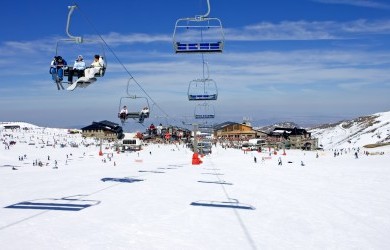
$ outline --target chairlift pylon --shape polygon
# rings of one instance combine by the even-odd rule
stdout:
[[[223,52],[224,44],[225,40],[222,26],[222,22],[217,18],[209,17],[210,11],[210,0],[207,0],[207,4],[208,10],[204,15],[196,15],[195,17],[181,18],[177,19],[174,30],[173,35],[173,45],[175,53],[219,53]]]

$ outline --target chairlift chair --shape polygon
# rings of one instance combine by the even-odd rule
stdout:
[[[207,133],[211,134],[213,133],[213,129],[214,125],[212,124],[202,123],[204,124],[199,124],[199,128],[198,126],[199,131],[203,133]]]
[[[78,55],[84,55],[84,60],[86,64],[86,68],[88,68],[90,63],[92,62],[95,54],[98,54],[104,60],[104,64],[102,68],[96,73],[94,77],[103,77],[105,74],[107,66],[107,59],[106,57],[103,43],[99,42],[99,41],[87,39],[83,39],[83,44],[78,43],[74,44],[74,40],[66,39],[62,39],[57,41],[56,50],[55,56],[61,56],[67,61],[68,65],[64,69],[64,76],[68,76],[70,71],[73,67],[73,63]],[[86,47],[92,45],[94,47],[98,47],[94,45],[98,45],[100,47],[98,52],[90,50],[90,48],[86,49]],[[66,46],[72,51],[69,54],[69,50],[65,51],[60,51],[60,47],[64,47]],[[85,55],[90,55],[90,57],[86,57]],[[65,45],[66,42],[69,45]]]
[[[195,106],[194,114],[194,118],[197,119],[211,119],[215,118],[215,113],[214,106],[209,104],[206,102],[204,103],[202,103]]]
[[[137,121],[142,124],[145,118],[149,118],[150,114],[150,106],[149,103],[148,98],[142,96],[138,96],[135,94],[135,90],[130,90],[130,83],[132,79],[130,77],[127,83],[127,88],[126,90],[127,96],[123,97],[120,98],[120,101],[118,115],[118,116],[123,124],[129,119],[139,120]],[[121,115],[121,109],[125,106],[126,106],[131,109],[128,111],[126,116]],[[149,111],[147,114],[143,114],[141,111],[146,107]],[[134,93],[129,93],[132,91]]]
[[[61,56],[67,61],[68,65],[63,68],[63,81],[69,74],[70,70],[72,70],[72,65],[73,59],[79,55],[86,55],[87,50],[84,48],[79,48],[84,44],[92,44],[97,43],[100,45],[99,52],[100,57],[102,57],[104,61],[104,64],[100,71],[96,73],[94,77],[104,77],[107,66],[107,59],[105,55],[104,45],[101,41],[89,39],[84,39],[80,35],[79,37],[71,35],[69,31],[71,21],[71,17],[74,11],[77,7],[77,4],[72,6],[68,6],[69,11],[67,20],[66,31],[68,38],[59,39],[56,44],[55,56]],[[79,77],[80,83],[76,86],[81,87],[87,87],[91,83],[97,81],[94,78],[90,79],[84,76],[82,80]],[[78,46],[78,48],[72,48],[67,51],[60,51],[60,47],[64,44],[70,44],[74,46]],[[58,89],[65,89],[62,85],[62,81],[57,82]],[[93,55],[98,54],[95,50],[94,52],[90,52],[91,56],[91,62],[93,59]],[[85,62],[87,67],[89,62]],[[85,60],[89,60],[86,57]]]
[[[119,107],[118,116],[119,117],[123,125],[128,119],[131,119],[138,120],[139,123],[143,123],[144,119],[145,118],[149,118],[150,114],[150,107],[149,105],[148,98],[134,95],[135,96],[131,96],[121,97]],[[126,116],[121,116],[120,112],[125,105],[128,109],[128,114],[127,112]],[[144,108],[148,108],[149,112],[149,113],[148,113],[142,117],[142,112],[140,111]]]
[[[208,10],[206,14],[202,15],[198,15],[194,17],[184,18],[180,18],[176,21],[173,36],[173,45],[175,53],[219,53],[223,52],[224,44],[224,34],[221,21],[217,18],[209,17],[210,9],[210,5],[209,0],[207,1]]]
[[[188,100],[191,101],[204,101],[217,100],[218,95],[218,91],[217,86],[215,81],[211,79],[195,79],[197,80],[193,80],[189,83],[188,92]]]

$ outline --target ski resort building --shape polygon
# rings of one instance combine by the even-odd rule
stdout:
[[[266,138],[267,134],[264,132],[258,130],[254,130],[251,125],[246,123],[225,122],[218,125],[214,126],[214,137],[216,138],[235,141],[247,140],[255,138]]]
[[[306,131],[305,129],[297,128],[298,127],[291,128],[287,128],[275,127],[273,131],[268,134],[267,141],[271,146],[276,146],[279,148],[283,148],[290,149],[288,148],[297,149],[314,150],[318,148],[318,138],[311,138],[311,133]]]
[[[82,136],[85,137],[89,137],[101,139],[106,140],[121,139],[123,136],[123,131],[122,127],[115,123],[108,121],[104,120],[99,122],[94,122],[90,125],[81,129],[82,131]]]
[[[253,129],[250,124],[244,123],[226,122],[218,125],[214,126],[214,137],[224,141],[239,142],[243,142],[241,143],[247,142],[253,139],[258,139],[262,141],[262,146],[275,148],[298,149],[313,150],[318,148],[318,139],[311,137],[311,133],[303,129],[295,127],[296,128],[287,128],[277,127],[273,129],[273,131],[267,133],[263,131]],[[240,145],[235,145],[238,143],[235,143],[234,146],[242,146]]]

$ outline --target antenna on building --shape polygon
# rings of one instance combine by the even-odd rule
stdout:
[[[249,117],[243,117],[243,123],[242,124],[249,126],[251,126],[251,121],[253,120]]]

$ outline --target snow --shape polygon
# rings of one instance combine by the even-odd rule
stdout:
[[[8,142],[12,140],[18,142],[8,149],[0,145],[0,249],[222,249],[387,249],[390,244],[390,191],[389,175],[390,146],[368,149],[371,153],[380,152],[385,154],[364,155],[362,147],[356,160],[352,148],[345,150],[342,155],[334,157],[332,150],[307,152],[299,150],[286,150],[286,155],[281,151],[276,155],[265,152],[244,152],[238,149],[214,147],[212,155],[204,156],[202,165],[191,165],[192,152],[182,145],[147,145],[141,152],[119,153],[103,148],[104,156],[99,156],[99,148],[92,139],[83,140],[79,134],[67,134],[67,130],[31,126],[29,130],[0,130],[1,138]],[[244,205],[248,209],[190,205],[195,202]],[[33,166],[34,160],[43,161],[43,167]],[[21,142],[23,139],[35,141],[36,145]],[[55,148],[41,143],[56,142]],[[283,163],[282,167],[277,165],[279,156]],[[79,147],[70,147],[69,143],[77,143]],[[26,154],[26,160],[18,160]],[[69,145],[60,148],[61,143]]]
[[[319,144],[325,145],[323,147],[328,149],[335,148],[352,148],[363,147],[364,145],[388,142],[390,142],[390,111],[378,113],[372,115],[373,119],[367,119],[364,121],[355,121],[360,119],[359,118],[352,121],[341,122],[337,127],[329,127],[325,129],[315,129],[311,130],[313,137],[319,138]]]

